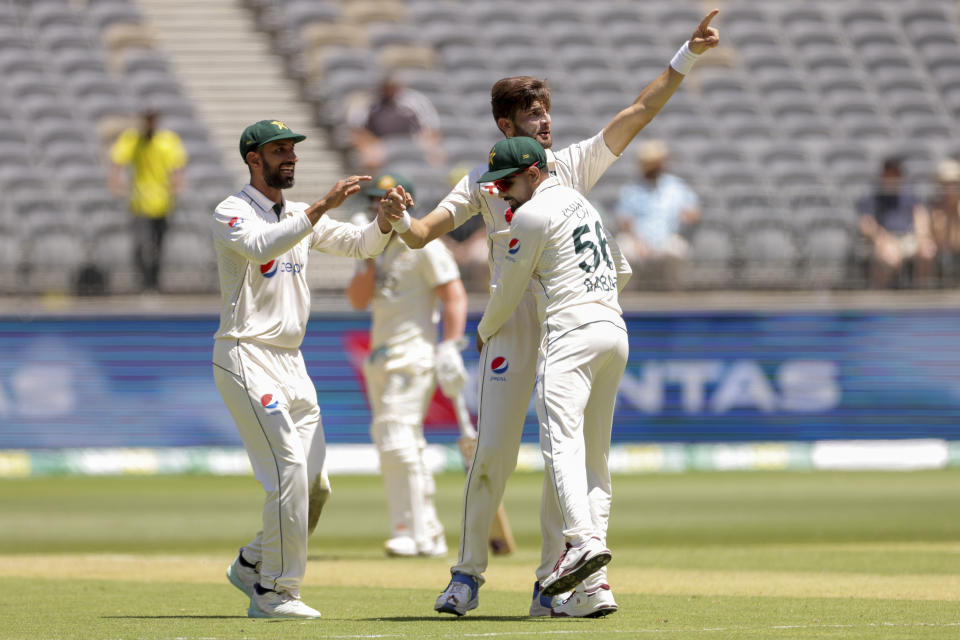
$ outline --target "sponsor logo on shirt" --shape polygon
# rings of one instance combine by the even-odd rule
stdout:
[[[508,224],[512,221],[514,214],[512,208],[508,207],[505,213],[505,219]]]
[[[520,247],[520,241],[516,238],[512,238],[509,243],[507,253],[511,255],[515,255],[519,251]]]
[[[272,260],[267,263],[260,265],[260,269],[261,275],[266,278],[271,278],[277,274],[278,268],[278,263],[274,260]]]
[[[243,218],[237,217],[233,217],[227,223],[230,228],[234,228],[239,226],[244,221]]]
[[[270,262],[260,265],[260,273],[265,278],[272,278],[278,273],[288,273],[299,274],[303,268],[301,264],[288,262],[279,262],[275,260],[271,260]]]

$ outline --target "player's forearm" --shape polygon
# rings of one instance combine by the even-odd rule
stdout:
[[[371,261],[365,261],[364,266],[353,277],[346,290],[346,295],[352,308],[356,310],[361,310],[367,308],[373,298],[376,280],[375,269]]]
[[[328,204],[326,198],[324,198],[315,202],[306,209],[305,213],[310,221],[311,225],[316,225],[326,212],[334,208]]]
[[[669,67],[643,89],[632,104],[614,117],[604,130],[604,140],[611,152],[619,156],[639,132],[653,120],[677,89],[685,76]]]
[[[312,228],[309,224],[306,216],[295,215],[270,225],[246,223],[241,218],[240,227],[249,224],[253,228],[232,240],[235,250],[249,260],[264,262],[274,259],[291,249],[312,232]]]
[[[185,183],[185,172],[181,169],[177,169],[171,175],[171,188],[174,194],[178,194],[182,191]]]
[[[117,164],[112,164],[109,169],[107,182],[109,190],[115,195],[121,197],[126,195],[125,169]]]
[[[477,329],[478,335],[486,342],[500,330],[517,308],[532,274],[532,269],[514,269],[509,273],[505,271],[501,273],[499,283],[493,287],[490,298]]]
[[[421,219],[410,218],[410,228],[400,234],[407,246],[413,249],[421,248],[431,241],[454,229],[452,215],[444,208],[438,207]]]
[[[627,260],[624,256],[615,238],[605,229],[604,229],[609,251],[614,264],[617,275],[617,283],[618,293],[622,292],[628,282],[632,276],[632,268]]]
[[[443,340],[455,340],[464,335],[468,303],[466,291],[461,280],[456,280],[445,286],[445,292],[442,299],[443,305],[442,317],[443,329]]]

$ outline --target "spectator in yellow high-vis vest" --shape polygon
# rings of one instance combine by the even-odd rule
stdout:
[[[110,188],[118,195],[127,197],[132,216],[135,245],[135,261],[141,274],[143,291],[154,292],[158,289],[159,270],[163,239],[167,228],[167,216],[175,207],[175,197],[183,185],[183,169],[187,162],[187,154],[178,135],[173,131],[157,128],[159,114],[152,111],[143,112],[140,128],[130,128],[122,132],[111,149]]]

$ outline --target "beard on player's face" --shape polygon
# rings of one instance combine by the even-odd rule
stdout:
[[[543,107],[540,102],[535,102],[530,108],[524,111],[516,112],[510,121],[512,126],[512,136],[526,136],[536,139],[545,149],[549,149],[552,145],[551,120],[549,113]]]
[[[502,198],[510,207],[514,211],[531,199],[536,187],[534,185],[536,178],[527,171],[523,171],[516,175],[512,180],[510,186],[506,192],[501,195]]]
[[[276,189],[286,189],[292,187],[295,181],[294,175],[295,163],[291,162],[281,162],[275,165],[271,165],[264,154],[260,154],[264,181],[268,187]]]
[[[548,120],[545,124],[541,122],[520,122],[514,121],[514,137],[523,136],[534,138],[546,149],[552,147],[552,137]]]

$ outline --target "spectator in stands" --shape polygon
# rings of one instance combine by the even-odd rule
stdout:
[[[179,137],[175,132],[158,128],[159,112],[147,110],[141,114],[140,127],[132,127],[122,132],[112,147],[110,153],[111,167],[108,178],[110,190],[120,197],[127,197],[133,220],[133,230],[135,242],[135,261],[141,274],[143,291],[150,293],[158,291],[160,261],[164,236],[167,229],[167,217],[174,208],[176,196],[183,187],[183,170],[189,158]]]
[[[937,246],[937,254],[941,277],[952,282],[960,265],[960,162],[949,157],[940,162],[937,168],[936,190],[929,206],[933,236]]]
[[[351,143],[358,157],[357,161],[364,172],[376,173],[390,160],[384,141],[391,138],[408,139],[413,138],[417,140],[426,160],[432,164],[440,165],[446,160],[443,152],[438,113],[426,95],[404,86],[398,75],[387,74],[382,80],[375,94],[368,99],[354,104],[348,110],[346,118],[350,129]]]
[[[618,233],[617,240],[625,256],[643,280],[650,282],[649,275],[653,273],[662,280],[667,288],[674,289],[679,286],[679,268],[688,251],[688,243],[682,234],[699,220],[701,212],[699,198],[681,178],[666,171],[669,157],[666,144],[659,140],[649,140],[640,145],[637,155],[639,179],[622,187],[616,209]]]
[[[902,285],[903,267],[912,264],[914,283],[920,286],[930,285],[937,246],[933,238],[929,212],[916,195],[910,185],[903,180],[903,160],[892,155],[883,161],[878,181],[872,192],[863,197],[858,204],[860,231],[872,245],[872,284],[877,288]]]

